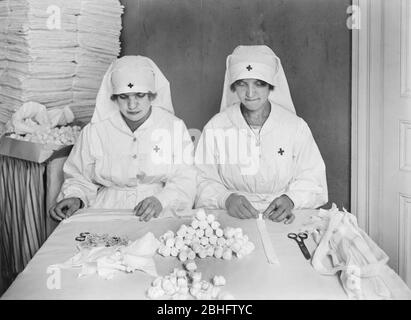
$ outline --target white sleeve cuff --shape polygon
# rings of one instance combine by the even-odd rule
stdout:
[[[78,198],[83,202],[84,206],[83,208],[87,208],[89,205],[89,204],[86,197],[80,192],[70,191],[72,192],[60,192],[56,200],[58,202],[59,202],[64,199],[71,198]]]
[[[218,197],[217,202],[218,207],[221,209],[222,209],[226,210],[226,206],[225,204],[228,197],[233,193],[236,193],[227,189],[222,195]]]
[[[169,206],[172,201],[174,197],[170,197],[170,196],[163,192],[160,192],[157,194],[152,195],[157,198],[160,202],[162,206],[163,210],[164,210]]]
[[[284,195],[288,196],[294,204],[294,208],[292,209],[302,209],[301,204],[300,198],[298,194],[298,192],[292,191],[287,191],[289,192],[285,192]]]

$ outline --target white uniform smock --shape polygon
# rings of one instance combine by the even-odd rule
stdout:
[[[182,210],[192,208],[196,191],[196,171],[193,165],[192,151],[193,146],[185,125],[182,121],[170,113],[158,107],[152,107],[152,113],[148,118],[135,132],[131,131],[121,116],[120,112],[114,113],[111,117],[96,123],[91,123],[84,127],[64,166],[65,181],[59,194],[58,201],[64,198],[77,197],[81,199],[87,207],[113,209],[133,209],[140,201],[149,196],[155,196],[161,202],[163,209],[170,208]],[[181,149],[186,151],[184,160],[175,153],[180,153]],[[163,138],[161,134],[169,135],[170,139]]]
[[[244,195],[257,210],[265,210],[270,203],[277,197],[285,194],[293,201],[296,209],[319,207],[328,201],[325,165],[320,153],[309,128],[305,121],[291,112],[278,105],[271,103],[271,113],[263,125],[258,136],[249,127],[242,114],[238,103],[217,114],[207,123],[197,146],[195,161],[199,172],[198,193],[196,201],[196,207],[201,207],[225,209],[225,201],[232,192]],[[230,157],[235,151],[236,142],[227,137],[224,144],[218,143],[213,139],[208,139],[207,135],[212,131],[215,135],[219,130],[245,132],[248,143],[240,140],[237,151],[250,154],[251,147],[259,151],[256,170],[250,174],[250,166],[234,162],[241,157]],[[213,158],[215,163],[205,160]]]

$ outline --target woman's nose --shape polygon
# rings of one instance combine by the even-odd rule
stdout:
[[[128,100],[128,107],[132,109],[134,109],[137,105],[137,101],[136,97],[132,96],[130,96]]]
[[[248,87],[247,85],[247,89],[246,93],[247,97],[252,97],[253,95],[254,90],[252,86],[250,84]]]

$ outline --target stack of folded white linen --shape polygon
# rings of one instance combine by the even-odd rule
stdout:
[[[0,0],[0,80],[7,64],[6,56],[7,44],[6,38],[8,22],[9,8],[8,6],[9,0]],[[5,121],[3,120],[10,118],[11,114],[4,106],[1,97],[0,99],[0,136],[5,131],[4,125]],[[0,91],[1,89],[1,81],[0,83]]]
[[[123,8],[118,0],[0,0],[0,123],[5,123],[16,109],[26,102],[31,101],[43,104],[48,108],[62,108],[66,106],[72,107],[76,117],[81,121],[87,122],[92,114],[97,90],[95,82],[100,83],[103,73],[102,69],[107,69],[111,61],[118,56],[120,49],[119,37],[121,29],[121,16]]]
[[[73,82],[73,102],[71,106],[76,118],[85,121],[90,119],[94,110],[96,96],[103,77],[109,65],[120,53],[120,43],[119,39],[122,26],[121,23],[121,16],[123,12],[123,7],[118,0],[83,0],[81,3],[80,14],[77,21],[78,31],[77,35],[78,45],[76,52],[76,63],[77,65],[75,78]]]
[[[0,76],[6,65],[5,55],[6,47],[6,40],[5,35],[6,37],[7,28],[8,22],[7,24],[8,10],[8,4],[9,0],[0,0]]]
[[[9,0],[0,0],[0,79],[5,69],[7,64],[6,57],[6,49],[7,45],[6,38],[7,29],[8,5]],[[0,138],[5,131],[5,127],[4,120],[2,124],[1,119],[7,119],[11,116],[3,105],[1,98],[0,101]]]
[[[71,87],[76,66],[74,62],[77,42],[76,21],[76,7],[80,7],[75,1],[53,0],[9,0],[0,2],[7,5],[8,15],[3,17],[6,25],[5,34],[6,43],[5,52],[6,66],[0,78],[0,99],[3,103],[3,108],[6,112],[2,113],[0,122],[6,122],[9,117],[5,119],[3,117],[12,114],[19,106],[28,101],[35,101],[50,107],[64,106],[71,103],[72,99]],[[49,8],[60,8],[60,25],[50,22],[49,18],[54,14]]]

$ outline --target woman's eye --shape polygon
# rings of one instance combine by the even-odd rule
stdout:
[[[238,82],[237,85],[240,86],[245,86],[245,83],[243,82]]]
[[[127,96],[121,95],[118,97],[123,100],[127,99]]]
[[[146,93],[137,93],[137,95],[136,93],[137,97],[142,98],[146,96]]]
[[[262,81],[257,81],[256,84],[257,86],[262,87],[266,86],[266,83]]]

